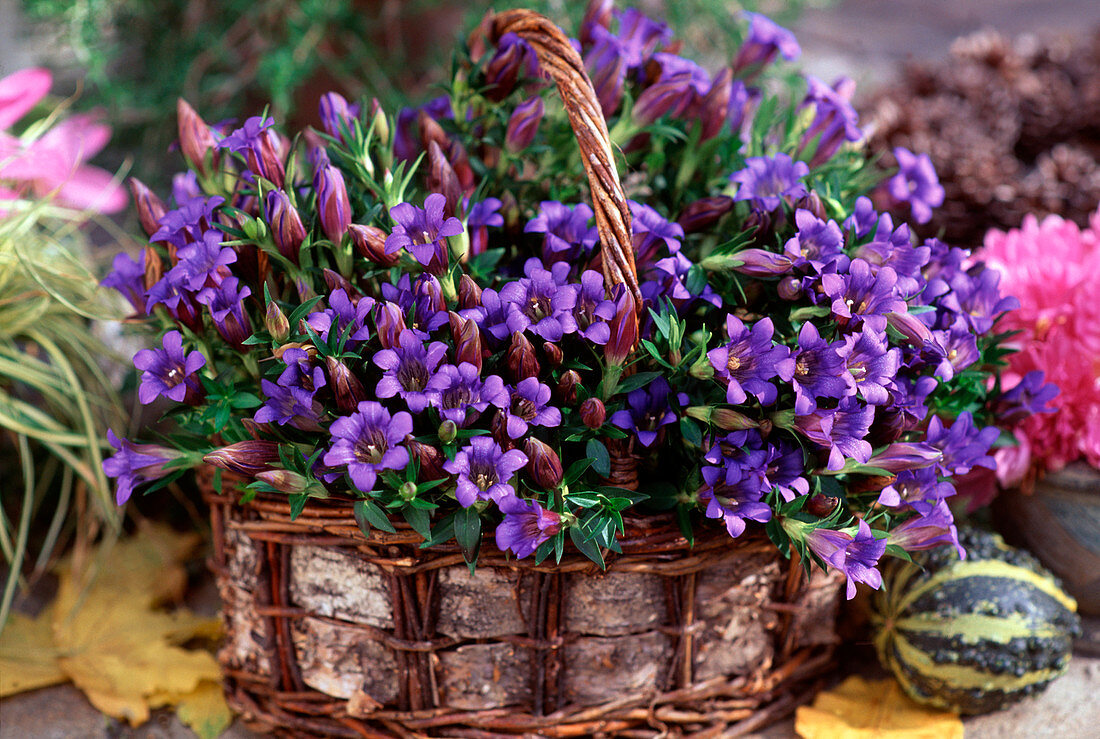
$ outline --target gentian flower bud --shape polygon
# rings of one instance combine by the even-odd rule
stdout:
[[[621,365],[633,350],[638,340],[638,322],[634,297],[630,290],[624,287],[616,302],[616,313],[609,323],[611,336],[604,348],[605,358],[610,365]]]
[[[564,360],[564,355],[562,350],[557,344],[547,341],[542,344],[544,355],[551,366],[556,368],[561,366]]]
[[[458,307],[463,310],[469,310],[481,306],[481,297],[482,289],[469,275],[463,274],[459,282],[457,293]]]
[[[897,442],[891,444],[879,453],[872,455],[866,464],[872,467],[877,467],[894,473],[931,466],[943,458],[943,451],[926,443]]]
[[[343,290],[348,297],[353,306],[358,304],[359,299],[363,297],[361,292],[348,280],[342,275],[329,268],[322,269],[323,278],[329,293],[335,292],[337,290]]]
[[[300,248],[306,237],[306,231],[298,211],[293,207],[287,194],[281,190],[272,190],[264,197],[265,217],[270,226],[271,235],[280,253],[294,264],[298,266]]]
[[[374,263],[384,267],[391,267],[397,264],[400,259],[399,253],[385,254],[385,241],[388,235],[384,230],[375,226],[369,226],[357,224],[349,224],[348,229],[353,246],[359,255]]]
[[[458,428],[456,423],[452,420],[446,418],[439,426],[437,431],[440,441],[445,444],[453,442],[457,437]]]
[[[328,134],[339,141],[344,141],[343,131],[351,131],[353,116],[347,100],[337,92],[329,92],[321,96],[319,103],[319,111],[323,127]]]
[[[138,213],[141,226],[148,236],[151,236],[160,229],[159,219],[166,213],[166,208],[162,200],[143,183],[135,177],[130,177],[129,182],[130,190]]]
[[[245,440],[217,449],[207,454],[203,458],[204,462],[228,471],[248,477],[253,477],[258,473],[273,469],[272,465],[279,461],[278,443],[272,441],[252,440]]]
[[[411,434],[405,437],[405,445],[409,451],[411,458],[417,460],[419,467],[418,480],[425,482],[445,478],[449,475],[442,468],[447,459],[438,448],[418,441]]]
[[[791,301],[796,300],[802,295],[802,287],[800,278],[789,276],[781,279],[777,287],[778,294],[782,299]]]
[[[651,124],[667,114],[678,116],[690,101],[692,95],[691,74],[681,73],[667,76],[646,88],[639,96],[633,108],[633,118],[642,125]]]
[[[719,134],[722,130],[728,118],[729,105],[732,92],[733,72],[729,67],[724,67],[714,78],[709,89],[703,99],[699,115],[701,124],[701,135],[700,140],[704,142]]]
[[[722,216],[731,211],[734,205],[733,199],[727,195],[701,198],[687,205],[676,220],[686,233],[694,233],[706,231],[720,220]]]
[[[278,491],[289,494],[299,494],[305,492],[311,488],[310,481],[300,474],[295,472],[283,469],[274,469],[258,473],[254,476]],[[317,484],[317,488],[323,489]]]
[[[346,365],[331,355],[325,359],[329,378],[329,384],[333,391],[338,409],[343,413],[350,414],[355,412],[359,403],[370,398],[360,382]]]
[[[759,210],[753,210],[746,218],[743,224],[742,230],[747,233],[751,233],[755,243],[759,243],[765,240],[771,232],[774,225],[772,217],[769,213]]]
[[[455,216],[455,207],[462,199],[462,188],[454,169],[437,142],[433,140],[428,143],[428,150],[429,170],[427,178],[427,186],[429,190],[443,194],[447,200],[444,204],[443,215],[446,219]]]
[[[317,192],[319,216],[326,236],[335,244],[339,244],[352,221],[351,208],[342,172],[330,164],[319,169],[314,176],[314,186]]]
[[[144,252],[144,286],[146,290],[151,289],[154,285],[160,281],[163,275],[163,264],[161,258],[155,248],[151,246],[146,246]]]
[[[372,123],[374,137],[382,147],[388,146],[390,135],[389,124],[388,119],[377,98],[372,98],[370,103],[369,112],[369,119]]]
[[[416,497],[418,490],[416,483],[411,481],[407,481],[401,485],[398,491],[399,496],[406,501],[412,501]]]
[[[290,328],[287,316],[283,312],[275,301],[271,301],[267,306],[265,316],[265,328],[275,341],[282,342],[288,338],[290,332]]]
[[[915,315],[908,313],[888,312],[886,316],[888,325],[901,333],[914,347],[921,348],[929,342],[934,341],[934,337],[930,328],[926,325]]]
[[[449,315],[450,326],[455,347],[456,364],[467,362],[475,366],[480,374],[482,368],[482,349],[480,331],[476,323],[473,319],[463,317],[452,311]]]
[[[718,428],[725,431],[732,431],[745,430],[759,427],[758,423],[745,415],[731,409],[708,406],[692,406],[685,409],[685,414],[690,417],[713,425]]]
[[[840,501],[838,498],[830,497],[820,494],[816,494],[807,501],[805,511],[820,518],[827,518],[836,508]]]
[[[600,26],[605,29],[609,29],[613,15],[614,7],[614,0],[589,0],[580,27],[580,41],[585,48],[594,41],[593,33],[595,26]]]
[[[517,331],[512,334],[512,342],[507,352],[506,361],[511,372],[513,381],[517,383],[530,377],[537,377],[541,369],[532,344],[522,333]]]
[[[376,321],[376,326],[379,340],[384,349],[393,349],[399,345],[399,337],[406,328],[404,313],[398,305],[387,301],[380,306]]]
[[[213,150],[216,143],[213,134],[208,126],[192,107],[180,97],[177,101],[178,132],[180,148],[185,158],[199,173],[204,175],[208,174],[206,163],[206,155]]]
[[[521,73],[528,71],[536,64],[533,49],[515,33],[506,33],[497,42],[497,51],[485,67],[485,78],[487,85],[485,96],[494,102],[500,102],[514,90]],[[528,70],[524,70],[525,65]]]
[[[577,399],[577,388],[581,382],[581,378],[578,372],[574,370],[568,370],[560,377],[557,387],[562,402],[568,405],[575,403]]]
[[[505,138],[505,147],[515,154],[529,147],[534,139],[539,125],[544,114],[545,106],[542,98],[537,96],[516,107],[511,115],[507,126]]]
[[[591,397],[582,402],[579,411],[581,419],[585,426],[591,429],[597,429],[601,427],[606,420],[606,409],[604,403],[598,398]]]
[[[563,477],[563,469],[559,455],[550,446],[532,436],[527,438],[524,444],[524,451],[528,459],[527,472],[537,485],[547,490],[555,490],[561,485]]]
[[[818,194],[814,191],[810,191],[809,193],[798,200],[795,204],[795,210],[801,209],[809,211],[818,219],[823,221],[827,220],[827,212],[823,202]]]
[[[706,269],[721,270],[726,269],[750,276],[763,278],[779,276],[790,271],[793,265],[793,260],[789,255],[776,253],[765,249],[749,248],[731,254],[705,258],[701,263]]]
[[[251,169],[281,189],[285,184],[285,167],[280,149],[283,147],[276,148],[276,143],[280,141],[277,135],[273,130],[267,130],[262,133],[259,140],[259,147],[258,151],[250,149],[246,152],[246,158]]]
[[[424,150],[427,151],[431,142],[436,142],[442,151],[450,150],[451,142],[447,135],[439,123],[429,114],[425,110],[420,110],[417,115],[417,124],[420,140]]]

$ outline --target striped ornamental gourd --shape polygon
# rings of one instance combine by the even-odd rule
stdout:
[[[1027,552],[1007,546],[999,536],[975,529],[960,530],[960,541],[969,556],[963,561],[951,546],[922,553],[916,560],[922,567],[896,560],[884,571],[884,586],[874,598],[875,644],[881,663],[892,671],[908,694],[917,701],[965,714],[990,712],[1040,690],[1067,670],[1073,638],[1080,630],[1075,601],[1063,592],[1058,582]]]

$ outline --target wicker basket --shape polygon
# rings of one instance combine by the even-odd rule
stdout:
[[[819,573],[806,583],[800,564],[783,560],[763,534],[732,539],[716,525],[690,546],[671,517],[630,518],[621,541],[623,555],[611,555],[605,573],[580,555],[567,553],[559,565],[511,560],[486,541],[475,574],[470,574],[455,544],[422,550],[420,536],[406,527],[393,534],[374,531],[366,538],[356,525],[351,500],[314,501],[294,520],[285,498],[261,495],[243,505],[235,490],[215,491],[208,475],[205,486],[211,508],[215,547],[213,565],[223,602],[227,639],[220,653],[230,704],[256,726],[291,735],[366,736],[711,736],[745,733],[788,713],[812,691],[812,683],[831,663],[840,580]],[[632,247],[630,214],[615,167],[606,124],[580,58],[560,29],[529,10],[494,15],[481,29],[493,40],[510,31],[528,40],[557,86],[581,149],[602,244],[603,269],[609,284],[625,284],[641,304]],[[613,448],[613,484],[634,488],[638,482],[629,445]]]

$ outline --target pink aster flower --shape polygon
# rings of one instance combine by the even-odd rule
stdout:
[[[1009,357],[1009,366],[1003,374],[1004,387],[1010,391],[1034,370],[1043,371],[1046,381],[1057,385],[1061,391],[1050,403],[1054,413],[1029,413],[1014,430],[1029,443],[1017,452],[1021,455],[1029,448],[1033,465],[1039,469],[1056,470],[1081,457],[1100,468],[1100,324],[1095,319],[1093,303],[1100,290],[1100,209],[1090,218],[1090,227],[1085,229],[1054,215],[1040,221],[1029,214],[1020,228],[1004,232],[992,229],[986,236],[982,258],[1002,273],[1001,290],[1018,297],[1020,308],[1005,315],[997,329],[1021,332],[1012,339],[1019,351]],[[1018,474],[1021,461],[1017,458],[1014,462]]]
[[[107,170],[85,164],[87,160],[104,148],[110,136],[110,127],[97,122],[96,116],[89,114],[74,115],[57,123],[37,137],[16,137],[7,131],[46,96],[53,78],[46,69],[32,68],[19,71],[0,80],[0,202],[28,196],[39,198],[53,196],[60,205],[82,210],[91,209],[107,213],[117,212],[127,205],[126,193]],[[7,209],[0,207],[0,216]]]

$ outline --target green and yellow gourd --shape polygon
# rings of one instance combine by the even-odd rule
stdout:
[[[974,529],[960,531],[960,541],[969,556],[961,561],[953,547],[946,546],[920,554],[916,559],[923,568],[897,560],[884,571],[884,587],[874,595],[875,644],[880,660],[916,701],[965,714],[979,714],[995,710],[1042,689],[1067,669],[1073,640],[1080,630],[1075,601],[1063,592],[1057,581],[1027,552],[1007,546],[999,536]]]

